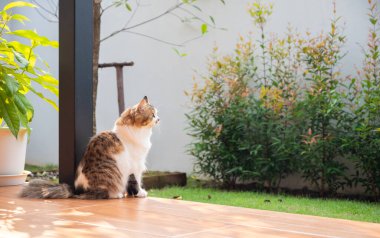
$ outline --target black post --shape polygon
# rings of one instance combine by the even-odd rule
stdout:
[[[61,183],[66,183],[73,185],[75,177],[75,170],[83,155],[86,146],[92,134],[92,83],[93,27],[93,0],[61,0],[59,3],[59,41],[60,43],[59,56],[60,110],[59,115],[59,178]]]

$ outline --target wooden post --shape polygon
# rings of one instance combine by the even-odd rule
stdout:
[[[134,62],[124,62],[120,63],[107,63],[99,64],[98,67],[100,68],[115,67],[116,71],[117,88],[118,98],[118,103],[119,115],[124,111],[125,107],[124,92],[123,73],[123,67],[126,66],[133,66],[134,64]]]
[[[59,179],[61,183],[66,183],[72,186],[74,183],[76,168],[82,157],[89,139],[92,135],[92,79],[93,53],[92,49],[93,43],[93,0],[61,0],[59,3],[59,40],[60,44],[59,53],[59,86],[60,92],[59,105],[60,109],[59,116]]]
[[[121,66],[116,66],[115,69],[116,69],[117,87],[118,98],[119,116],[123,112],[125,108],[124,93],[123,75],[123,67]]]

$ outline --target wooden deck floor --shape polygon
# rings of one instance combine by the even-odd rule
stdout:
[[[241,208],[165,199],[151,198],[140,199],[130,198],[115,200],[90,201],[73,199],[55,200],[22,199],[17,197],[20,187],[0,187],[0,238],[33,237],[92,237],[180,237],[256,237],[260,238],[275,237],[380,237],[380,224],[367,223],[300,215]]]

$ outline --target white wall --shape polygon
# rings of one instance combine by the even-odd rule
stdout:
[[[192,158],[185,153],[185,146],[190,142],[190,138],[186,135],[186,121],[184,115],[187,109],[186,105],[188,101],[183,92],[191,87],[193,76],[196,70],[200,72],[205,72],[206,66],[206,59],[216,43],[222,53],[232,52],[239,34],[244,35],[250,31],[254,31],[249,17],[246,12],[248,0],[226,0],[226,6],[221,5],[219,0],[199,0],[199,4],[203,10],[214,17],[218,26],[227,28],[227,31],[212,31],[201,39],[189,43],[186,48],[179,50],[190,54],[182,58],[176,55],[171,47],[144,37],[123,33],[104,42],[101,49],[100,62],[128,61],[133,59],[135,66],[124,69],[125,81],[125,93],[126,105],[133,105],[145,95],[149,96],[150,100],[159,110],[161,124],[154,132],[152,140],[153,146],[148,158],[148,168],[153,169],[190,172],[192,168]],[[284,32],[289,22],[301,32],[308,30],[312,32],[317,32],[328,29],[332,10],[332,0],[278,0],[273,2],[275,6],[273,15],[268,26],[268,30],[280,34]],[[27,160],[31,163],[57,163],[58,159],[57,113],[51,108],[45,104],[37,104],[37,99],[32,97],[36,110],[36,116],[33,125],[34,130],[29,147]],[[338,14],[342,16],[346,24],[345,32],[348,37],[347,47],[348,55],[345,59],[343,68],[347,72],[354,72],[354,65],[360,65],[362,58],[358,43],[364,45],[367,35],[368,21],[366,15],[367,1],[361,0],[337,0]],[[118,115],[115,73],[114,69],[102,69],[100,73],[97,114],[99,131],[111,128],[115,119]],[[173,42],[182,42],[199,34],[200,30],[199,25],[182,24],[173,16],[167,16],[154,22],[136,29],[135,31]],[[131,25],[156,15],[160,13],[176,2],[175,0],[156,1],[150,0],[142,0],[147,5],[140,8]],[[124,25],[130,13],[121,8],[112,10],[103,17],[102,34],[104,36]],[[36,14],[31,15],[28,13],[39,33],[49,36],[53,39],[57,39],[57,25],[47,23]],[[57,76],[57,50],[41,52],[41,55],[52,64],[52,72]]]

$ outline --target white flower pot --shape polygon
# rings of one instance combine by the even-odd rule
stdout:
[[[25,160],[27,141],[27,130],[24,128],[20,129],[18,136],[18,139],[16,139],[8,128],[0,128],[0,186],[21,184],[25,181],[26,173],[24,172]]]

